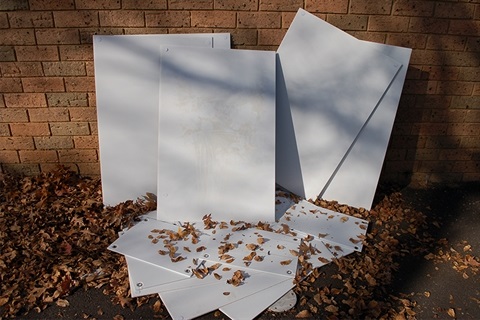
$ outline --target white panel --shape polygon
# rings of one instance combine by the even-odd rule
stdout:
[[[313,236],[327,243],[339,244],[344,246],[351,247],[356,251],[361,251],[363,246],[362,239],[365,235],[368,227],[368,221],[316,206],[308,201],[302,200],[287,211],[284,216],[280,219],[279,223],[284,223],[288,225],[293,229]]]
[[[200,221],[204,214],[212,213],[215,220],[260,220],[273,221],[275,216],[274,205],[275,181],[275,53],[263,51],[209,49],[168,47],[162,52],[161,69],[158,174],[158,219],[169,221]]]
[[[115,252],[129,256],[179,274],[189,278],[192,274],[191,269],[197,268],[192,261],[197,255],[192,252],[188,252],[184,249],[185,245],[179,248],[174,257],[180,256],[186,259],[180,261],[174,262],[169,255],[163,255],[159,253],[159,250],[167,251],[164,245],[161,238],[154,239],[160,235],[156,230],[171,230],[176,232],[179,227],[165,222],[151,219],[147,219],[138,223],[128,230],[124,232],[122,236],[111,244],[108,249]],[[207,234],[202,237],[209,237]],[[201,239],[198,245],[201,246]],[[149,238],[150,234],[153,237]]]
[[[226,305],[222,306],[219,310],[232,319],[241,319],[245,320],[249,319],[253,319],[279,299],[294,286],[291,280],[286,280],[271,287]]]
[[[316,198],[327,182],[396,74],[400,67],[399,63],[371,47],[360,45],[358,40],[300,8],[278,49],[282,72],[277,72],[278,110],[277,128],[278,136],[276,162],[276,182],[285,188],[301,196]],[[283,138],[282,127],[286,128],[289,133],[293,125],[296,142],[291,135]],[[281,92],[282,85],[287,92]],[[291,120],[288,116],[291,109]]]
[[[224,48],[230,48],[230,34],[193,34],[191,35],[128,35],[94,36],[94,59],[101,170],[103,197],[104,204],[112,206],[130,199],[135,200],[148,192],[156,194],[158,109],[159,63],[160,45],[171,45]]]
[[[369,120],[362,129],[354,144],[344,158],[343,162],[325,191],[320,196],[325,199],[330,199],[356,207],[362,207],[370,210],[376,190],[395,117],[403,86],[412,49],[360,41],[360,45],[374,48],[394,59],[401,62],[402,66],[388,90],[371,116]]]
[[[159,286],[171,283],[182,283],[182,280],[188,280],[193,278],[188,278],[175,272],[173,272],[157,266],[129,256],[125,256],[128,268],[130,288],[132,297],[137,297],[151,294],[155,294],[159,292],[158,288]]]
[[[215,310],[230,303],[234,302],[271,287],[285,281],[285,277],[267,273],[251,270],[242,285],[235,287],[223,281],[204,287],[197,287],[165,292],[159,292],[160,297],[173,319],[191,319]],[[253,308],[258,308],[265,309],[270,305],[263,302],[259,301],[254,303]],[[249,304],[246,307],[250,308]]]
[[[200,257],[207,260],[219,262],[225,262],[225,259],[220,260],[219,248],[223,243],[235,246],[226,253],[234,259],[229,265],[243,268],[248,267],[248,270],[255,270],[273,273],[287,277],[293,278],[296,272],[298,257],[292,254],[290,250],[298,251],[300,243],[300,239],[293,236],[255,229],[250,229],[232,232],[231,229],[218,229],[214,235],[204,241],[206,249]],[[259,247],[251,251],[246,245],[258,246]],[[258,241],[260,237],[264,243],[260,245]],[[250,260],[244,260],[245,257]],[[255,258],[259,258],[258,262]],[[252,259],[249,258],[252,254]]]

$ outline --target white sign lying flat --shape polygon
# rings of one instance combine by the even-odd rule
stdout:
[[[290,191],[308,198],[316,198],[326,185],[343,157],[400,68],[401,64],[370,46],[361,45],[358,40],[300,8],[278,49],[281,70],[278,74],[278,107],[277,132],[281,135],[277,137],[276,174],[276,182]],[[291,128],[293,123],[295,139],[284,139],[281,131],[283,127]],[[296,177],[292,174],[301,175]]]
[[[205,214],[211,213],[217,220],[227,221],[231,220],[273,221],[275,217],[274,199],[275,193],[275,53],[263,51],[165,47],[161,57],[158,168],[158,219],[169,221],[200,221]]]
[[[156,194],[158,107],[159,66],[160,49],[161,45],[172,45],[213,48],[230,48],[230,34],[191,34],[177,35],[163,34],[161,35],[132,35],[94,36],[94,59],[99,139],[103,200],[106,205],[114,205],[127,200],[135,200],[148,192]]]
[[[334,200],[355,207],[363,207],[370,211],[376,190],[396,113],[406,75],[412,49],[360,41],[360,45],[370,46],[400,62],[402,66],[383,98],[360,133],[351,149],[345,156],[345,160],[326,189],[320,196],[325,199]]]

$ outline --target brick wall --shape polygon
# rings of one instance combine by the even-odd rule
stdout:
[[[86,175],[98,175],[99,171],[92,42],[92,34],[188,33],[211,32],[231,32],[234,48],[264,49],[276,50],[298,8],[303,8],[361,39],[413,48],[412,58],[382,175],[382,181],[426,183],[480,181],[480,0],[437,1],[415,0],[118,0],[0,0],[0,172],[10,172],[30,175],[50,170],[60,163],[68,166]]]

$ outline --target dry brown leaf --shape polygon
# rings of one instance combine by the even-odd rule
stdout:
[[[453,318],[456,318],[456,314],[455,309],[451,308],[449,308],[447,312],[448,315]]]
[[[308,318],[312,317],[312,315],[309,310],[303,310],[296,314],[295,318]]]
[[[56,301],[56,305],[60,307],[63,307],[64,308],[69,306],[70,305],[68,300],[64,299],[59,299]]]

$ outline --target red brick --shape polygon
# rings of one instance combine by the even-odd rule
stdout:
[[[46,136],[44,137],[34,137],[34,140],[36,149],[45,150],[71,149],[74,146],[72,137],[70,136]]]
[[[177,0],[169,0],[168,3],[168,8],[171,10],[177,10],[181,9],[186,10],[192,10],[213,9],[213,0],[197,0],[193,1]],[[160,2],[160,4],[165,5],[165,8],[157,8],[160,9],[166,9],[166,0],[164,3]]]
[[[98,135],[98,123],[96,122],[89,122],[89,126],[91,134],[92,135]]]
[[[428,109],[424,111],[422,118],[422,122],[442,122],[447,123],[460,122],[464,122],[466,114],[466,110],[456,109],[450,109],[446,110],[440,109]]]
[[[466,49],[467,51],[471,51],[480,52],[480,37],[469,37],[467,40]],[[480,12],[480,9],[479,10]]]
[[[433,15],[435,2],[433,1],[426,1],[404,0],[398,0],[393,3],[393,7],[392,11],[393,15],[408,16],[424,16],[429,17]]]
[[[121,26],[130,27],[140,27],[145,26],[145,22],[144,13],[141,11],[132,11],[123,10],[119,11],[102,11],[99,13],[100,25],[103,27],[117,27]]]
[[[369,41],[379,43],[385,43],[386,41],[387,34],[382,32],[378,32],[360,31],[348,31],[348,33],[357,38],[360,40]]]
[[[193,11],[191,14],[191,25],[195,27],[215,27],[232,28],[236,26],[236,16],[235,12],[225,11]]]
[[[458,72],[458,80],[469,81],[473,81],[480,82],[480,72],[479,68],[473,67],[457,67],[455,68]]]
[[[6,46],[0,45],[0,62],[7,62],[16,61],[14,47],[10,46]]]
[[[409,27],[409,17],[393,16],[370,16],[368,22],[368,30],[371,31],[402,32],[406,32]]]
[[[445,65],[451,66],[468,67],[475,67],[479,66],[480,62],[476,53],[472,52],[445,51],[444,56],[444,61]]]
[[[214,9],[227,10],[257,10],[258,8],[258,0],[245,0],[241,1],[235,0],[214,0]]]
[[[6,123],[0,123],[0,136],[4,137],[9,136],[11,136],[10,129],[9,130],[9,125]]]
[[[86,75],[89,77],[94,77],[94,62],[92,61],[88,61],[86,62],[85,63]]]
[[[421,18],[411,17],[408,27],[408,32],[420,33],[443,34],[447,33],[449,26],[449,21],[445,19],[429,18]],[[407,17],[404,18],[408,21]],[[398,30],[401,31],[406,31],[404,30]]]
[[[75,108],[70,108],[69,112],[71,121],[96,121],[97,119],[97,115],[96,108],[90,107],[77,107]]]
[[[448,124],[444,123],[414,123],[412,127],[412,131],[411,134],[422,135],[428,136],[431,135],[443,135],[447,134],[447,132]]]
[[[56,46],[24,46],[20,47],[16,47],[15,49],[18,61],[56,61],[59,59],[58,50]]]
[[[93,35],[119,35],[123,34],[123,29],[121,28],[83,28],[81,29],[80,30],[80,42],[83,44],[92,44],[93,40]]]
[[[43,68],[45,76],[85,76],[86,74],[85,66],[84,62],[76,61],[62,61],[60,62],[43,62]]]
[[[378,14],[390,14],[392,9],[392,2],[394,1],[388,0],[350,0],[350,12],[356,14],[371,14],[369,15]]]
[[[449,172],[439,171],[441,172],[435,172],[431,174],[430,175],[428,181],[430,185],[435,185],[442,184],[446,185],[454,183],[455,184],[462,181],[463,174],[459,173],[455,173]]]
[[[57,28],[53,29],[37,29],[35,33],[38,45],[53,44],[79,44],[80,42],[79,32],[77,29],[61,28]]]
[[[480,96],[453,96],[451,104],[453,109],[454,108],[477,109],[480,109]]]
[[[97,153],[96,150],[84,149],[66,149],[62,150],[58,151],[60,161],[63,162],[71,162],[75,163],[90,162],[94,162],[98,161],[97,157]]]
[[[145,28],[141,27],[143,28],[124,28],[124,31],[126,35],[127,35],[134,34],[132,35],[141,34],[165,34],[169,33],[169,29],[165,28]],[[187,33],[189,32],[181,31],[177,33]],[[207,32],[212,32],[212,30],[211,30]],[[181,29],[184,30],[186,29]]]
[[[20,150],[19,153],[20,159],[22,163],[47,163],[58,162],[57,152],[53,150]]]
[[[417,95],[415,101],[415,107],[418,108],[447,108],[450,106],[452,99],[450,96],[430,95],[422,94],[424,95]]]
[[[2,0],[0,3],[0,10],[6,10],[4,11],[11,10],[27,10],[29,9],[29,5],[28,0]]]
[[[0,108],[0,123],[22,122],[28,122],[27,110],[26,109],[16,108],[10,109],[12,108]]]
[[[34,149],[34,146],[33,141],[31,137],[0,137],[0,150],[21,150]]]
[[[460,72],[458,67],[447,67],[439,66],[423,66],[421,71],[422,71],[420,78],[422,79],[437,80],[457,80],[459,76],[459,72]]]
[[[367,26],[368,16],[348,14],[350,15],[334,14],[328,14],[326,20],[326,21],[340,29],[345,31],[362,30],[366,30]]]
[[[146,27],[186,27],[190,26],[190,13],[186,11],[164,11],[166,12],[152,13],[145,13]]]
[[[429,35],[426,48],[436,50],[444,50],[448,51],[453,50],[463,51],[465,48],[467,40],[467,37],[463,36],[441,35]]]
[[[98,149],[99,145],[98,144],[98,136],[76,136],[78,137],[74,137],[74,140],[75,148],[82,149]]]
[[[333,13],[342,13],[346,14],[348,11],[348,0],[328,0],[320,1],[310,0],[306,0],[305,9],[310,12]],[[302,6],[300,4],[297,8]]]
[[[389,34],[387,38],[387,44],[406,47],[414,49],[425,48],[427,40],[427,36],[425,35],[412,34],[392,33],[394,34]]]
[[[284,37],[286,30],[284,29],[262,29],[258,30],[258,44],[261,45],[269,45],[278,46],[281,42]]]
[[[441,18],[464,19],[472,19],[474,16],[475,4],[470,4],[459,2],[453,3],[455,2],[435,2],[435,9],[434,16]]]
[[[66,77],[65,79],[65,83],[66,91],[80,92],[95,91],[95,84],[94,77]]]
[[[47,106],[45,97],[45,93],[20,93],[16,94],[4,94],[5,103],[7,107],[22,108],[30,108],[45,107]]]
[[[437,89],[438,83],[437,81],[429,80],[407,80],[404,85],[403,92],[406,94],[424,94],[429,93],[433,94],[435,93]]]
[[[78,166],[79,168],[79,172],[81,175],[93,177],[98,176],[100,176],[100,166],[98,162],[94,162],[92,163],[79,163]]]
[[[21,11],[14,12],[8,13],[9,20],[11,28],[47,28],[54,27],[53,20],[51,12],[43,12]]]
[[[3,164],[4,173],[5,172],[14,175],[37,176],[40,172],[39,165],[37,164]]]
[[[10,150],[8,151],[0,151],[0,158],[2,163],[20,163],[18,153],[17,151]]]
[[[61,92],[65,91],[64,86],[63,78],[59,77],[36,77],[32,78],[26,77],[28,78],[22,78],[22,82],[23,86],[25,92]]]
[[[480,27],[480,21],[466,20],[450,20],[450,26],[448,32],[450,34],[460,35],[467,36],[477,36],[478,38]]]
[[[65,107],[69,106],[82,107],[88,105],[87,94],[85,93],[70,92],[66,93],[46,93],[47,98],[48,106],[53,107]]]
[[[260,11],[278,11],[285,12],[289,11],[296,12],[298,9],[303,7],[303,0],[260,0],[259,7]]]
[[[88,44],[84,45],[63,45],[59,47],[60,55],[60,60],[93,60],[93,46]]]
[[[455,163],[451,171],[454,172],[468,173],[466,172],[478,173],[480,170],[480,161],[455,161]]]
[[[472,159],[470,154],[465,152],[465,150],[455,149],[443,149],[445,150],[440,150],[439,158],[437,159],[442,160],[468,160]]]
[[[98,26],[99,24],[98,14],[97,11],[79,10],[74,11],[57,11],[53,12],[55,24],[55,28],[68,27],[89,27]]]
[[[84,122],[57,122],[53,123],[50,123],[50,128],[52,135],[57,136],[71,136],[76,135],[74,136],[85,135],[90,135],[90,131],[89,128],[88,123]]]
[[[480,109],[476,110],[466,110],[465,113],[466,113],[465,118],[465,122],[470,123],[480,123]],[[479,147],[480,149],[480,146]]]
[[[476,182],[480,181],[480,173],[463,173],[462,180],[462,182]]]
[[[473,91],[473,83],[469,82],[459,81],[439,81],[437,88],[437,92],[438,94],[465,95],[470,95]]]
[[[479,149],[480,147],[480,136],[476,135],[478,136],[462,136],[461,139],[460,147],[462,148],[471,149]]]
[[[425,148],[430,148],[447,149],[451,149],[460,147],[461,138],[459,137],[447,136],[428,136],[427,138],[426,136]]]
[[[9,24],[7,14],[5,13],[0,12],[0,29],[4,29],[9,28]]]
[[[418,172],[435,173],[451,172],[454,165],[454,161],[442,161],[437,160],[433,161],[421,161],[421,162],[418,168]]]
[[[76,9],[120,9],[121,7],[121,1],[119,0],[94,0],[96,1],[88,0],[75,0],[75,3]]]
[[[196,33],[212,33],[216,30],[220,30],[221,29],[206,28],[171,28],[167,29],[161,29],[163,30],[167,30],[167,33],[174,34]],[[235,30],[233,29],[228,29],[231,30]]]
[[[96,96],[95,92],[90,93],[86,94],[88,95],[88,106],[93,107],[97,106],[96,105]]]
[[[57,170],[60,166],[66,168],[67,170],[79,173],[78,165],[74,163],[68,163],[62,162],[64,163],[57,162],[59,163],[40,163],[40,168],[41,172],[51,172]]]
[[[43,69],[40,62],[0,62],[0,67],[1,73],[3,77],[18,77],[39,76],[43,76]]]
[[[28,114],[31,122],[64,122],[70,120],[68,110],[67,108],[47,108],[43,109],[29,109]]]
[[[0,92],[4,93],[11,92],[22,92],[22,83],[20,79],[21,78],[0,78]]]
[[[220,32],[218,33],[227,32],[231,34],[231,38],[232,46],[236,46],[255,45],[257,42],[257,30],[253,29],[216,29],[215,32]]]
[[[282,12],[282,28],[287,29],[289,28],[296,14],[295,12]]]
[[[35,34],[33,29],[5,29],[0,32],[0,44],[5,45],[35,45]]]
[[[30,0],[30,10],[58,10],[75,9],[74,0],[64,0],[60,1],[54,0]]]
[[[480,131],[480,123],[452,123],[448,125],[448,132],[447,130],[448,135],[464,136],[465,135],[477,135]]]
[[[281,28],[281,14],[273,12],[238,12],[237,15],[237,24],[239,28]]]
[[[11,123],[10,125],[11,133],[12,131],[12,136],[49,136],[50,134],[48,123]]]
[[[384,170],[387,172],[395,172],[410,173],[416,170],[419,164],[419,161],[410,161],[402,160],[400,161],[386,161],[384,166]]]
[[[409,149],[406,156],[406,160],[438,160],[439,155],[441,150],[437,149]]]

